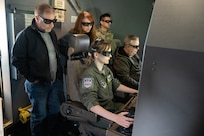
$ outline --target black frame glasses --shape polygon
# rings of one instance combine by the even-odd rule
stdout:
[[[108,44],[104,39],[98,38],[97,38],[93,44],[91,50],[93,52],[97,52],[102,55],[105,56],[110,57],[112,55],[112,51],[104,51],[98,52],[98,45],[103,44]]]
[[[102,54],[104,56],[110,57],[112,55],[112,51],[104,51],[99,53]]]
[[[104,22],[108,23],[112,23],[112,20],[101,20]]]
[[[136,49],[140,48],[139,47],[138,45],[133,45],[129,44],[130,46]]]
[[[84,26],[93,26],[94,24],[94,22],[82,22],[80,23]]]
[[[45,18],[39,15],[39,16],[44,23],[47,24],[56,23],[57,21],[57,19],[56,18],[52,20],[48,19]]]

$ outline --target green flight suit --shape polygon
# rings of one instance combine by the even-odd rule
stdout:
[[[82,102],[87,109],[90,110],[91,107],[94,106],[99,105],[106,109],[112,112],[116,112],[124,105],[120,103],[114,103],[113,100],[114,94],[113,90],[115,90],[119,87],[120,83],[117,79],[113,77],[113,74],[111,70],[105,65],[104,64],[103,71],[104,72],[100,72],[97,68],[95,64],[96,63],[92,63],[90,67],[85,70],[81,77],[80,82],[79,88],[81,96]]]

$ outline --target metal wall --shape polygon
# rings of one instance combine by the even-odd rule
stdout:
[[[6,1],[2,0],[0,2],[0,15],[2,19],[1,20],[0,30],[1,30],[0,36],[1,46],[0,44],[1,59],[1,63],[2,77],[2,81],[6,81],[2,83],[3,92],[4,91],[6,92],[4,93],[3,94],[3,98],[4,102],[3,104],[3,108],[6,113],[9,113],[6,116],[8,119],[12,121],[12,112],[11,95],[10,79],[9,62],[8,45],[7,37],[6,22],[6,13],[5,2]]]
[[[197,0],[193,1],[189,0],[170,0],[172,1],[157,0],[153,12],[145,47],[145,53],[143,57],[143,69],[141,79],[141,84],[139,88],[139,94],[135,116],[135,121],[133,127],[133,136],[203,136],[204,134],[203,130],[204,124],[203,120],[204,118],[204,109],[203,105],[204,101],[203,97],[204,93],[203,89],[204,87],[203,80],[204,82],[204,64],[201,58],[204,58],[204,47],[203,45],[204,41],[203,37],[204,33],[204,20],[203,16],[204,10],[203,8],[204,4],[204,0]]]

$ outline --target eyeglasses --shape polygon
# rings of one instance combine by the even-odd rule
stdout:
[[[136,49],[140,48],[139,47],[138,45],[133,45],[129,44],[130,46]]]
[[[111,51],[106,51],[98,52],[98,45],[104,44],[108,44],[104,39],[98,38],[97,38],[93,44],[91,50],[93,52],[97,52],[103,55],[104,56],[111,57],[109,56],[113,54],[112,53]]]
[[[94,22],[82,22],[82,25],[85,26],[93,26],[94,24]]]
[[[108,23],[112,23],[112,20],[101,20],[104,22]]]
[[[103,56],[107,56],[107,57],[111,56],[112,52],[110,51],[104,51],[99,54],[102,54]]]
[[[39,15],[39,16],[44,23],[47,24],[56,23],[57,19],[56,18],[52,20],[44,18],[43,17]]]

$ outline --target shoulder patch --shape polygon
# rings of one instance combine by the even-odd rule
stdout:
[[[92,78],[83,78],[82,83],[82,88],[92,88],[93,86],[93,82]]]

